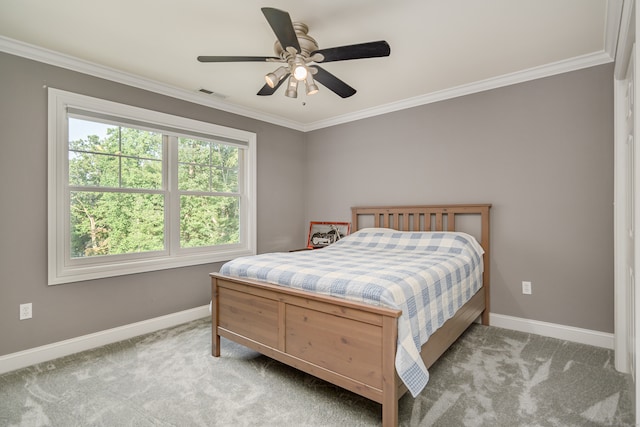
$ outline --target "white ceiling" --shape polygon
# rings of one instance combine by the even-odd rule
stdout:
[[[493,87],[612,61],[622,0],[322,0],[274,0],[268,3],[254,0],[110,0],[106,1],[72,0],[0,0],[0,50],[38,59],[162,92],[302,130],[308,130]],[[255,94],[264,84],[264,75],[276,68],[277,64],[255,62],[202,64],[195,59],[199,55],[272,56],[275,37],[259,8],[269,6],[288,11],[294,21],[305,22],[320,49],[385,39],[391,46],[390,57],[327,63],[322,67],[358,90],[357,94],[344,100],[322,86],[318,94],[309,97],[300,89],[297,99],[286,98],[282,86],[273,96],[261,97]],[[196,92],[202,88],[224,95],[224,99]]]

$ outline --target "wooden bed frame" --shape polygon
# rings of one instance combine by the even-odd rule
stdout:
[[[397,323],[401,310],[378,307],[251,280],[212,273],[212,356],[219,357],[221,336],[246,346],[267,356],[382,404],[382,423],[384,427],[398,426],[398,400],[407,390],[394,369],[397,341]],[[407,231],[456,231],[457,218],[463,216],[480,216],[480,243],[484,250],[483,288],[428,339],[421,353],[426,366],[430,367],[468,327],[481,315],[483,325],[489,325],[489,275],[490,261],[489,204],[387,207],[352,207],[352,225],[355,231],[363,227],[363,222],[371,223],[367,227],[384,227]]]

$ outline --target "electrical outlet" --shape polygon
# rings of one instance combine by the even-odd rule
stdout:
[[[32,318],[32,303],[28,303],[24,304],[20,304],[20,320],[23,320]]]
[[[532,293],[532,283],[529,281],[523,281],[522,284],[522,293],[526,295],[531,295]]]

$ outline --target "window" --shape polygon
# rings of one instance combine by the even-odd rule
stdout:
[[[227,260],[239,256],[255,254],[256,227],[255,166],[255,134],[202,122],[49,88],[49,229],[48,233],[49,285]]]

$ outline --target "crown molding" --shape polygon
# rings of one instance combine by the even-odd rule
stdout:
[[[623,14],[623,9],[625,0],[607,0],[607,8],[605,28],[605,52],[612,58],[616,59],[616,53],[619,42],[619,37],[621,25],[621,21]],[[626,3],[631,3],[627,0]]]
[[[239,106],[216,99],[205,98],[202,94],[186,90],[153,80],[105,66],[47,49],[2,36],[0,36],[0,51],[55,66],[90,75],[145,90],[228,112],[297,130],[303,131],[303,124],[282,117]]]
[[[615,64],[614,77],[619,80],[624,80],[628,67],[631,56],[632,50],[635,45],[635,9],[633,0],[627,0],[623,3],[618,30],[618,37],[616,40],[617,45],[615,51]]]
[[[632,7],[634,0],[608,0],[606,13],[604,50],[508,74],[410,98],[403,100],[360,111],[339,116],[305,125],[302,129],[306,132],[388,113],[445,100],[542,78],[612,62],[616,58],[621,28],[625,30],[623,11]]]
[[[612,62],[616,44],[608,43],[607,50],[580,56],[537,67],[414,97],[307,124],[302,123],[215,99],[203,99],[203,95],[129,73],[94,63],[5,37],[0,36],[0,51],[97,77],[120,83],[235,114],[304,132],[320,129],[432,103],[546,77]],[[616,19],[608,19],[608,28],[614,27],[617,33],[619,26],[609,24]],[[619,4],[619,0],[613,0],[609,3]],[[614,37],[609,35],[606,39],[610,40]]]
[[[500,76],[422,95],[364,110],[339,116],[330,119],[312,123],[304,127],[305,132],[342,124],[362,119],[437,102],[463,96],[555,75],[612,62],[612,58],[606,51],[602,51],[577,57]]]

